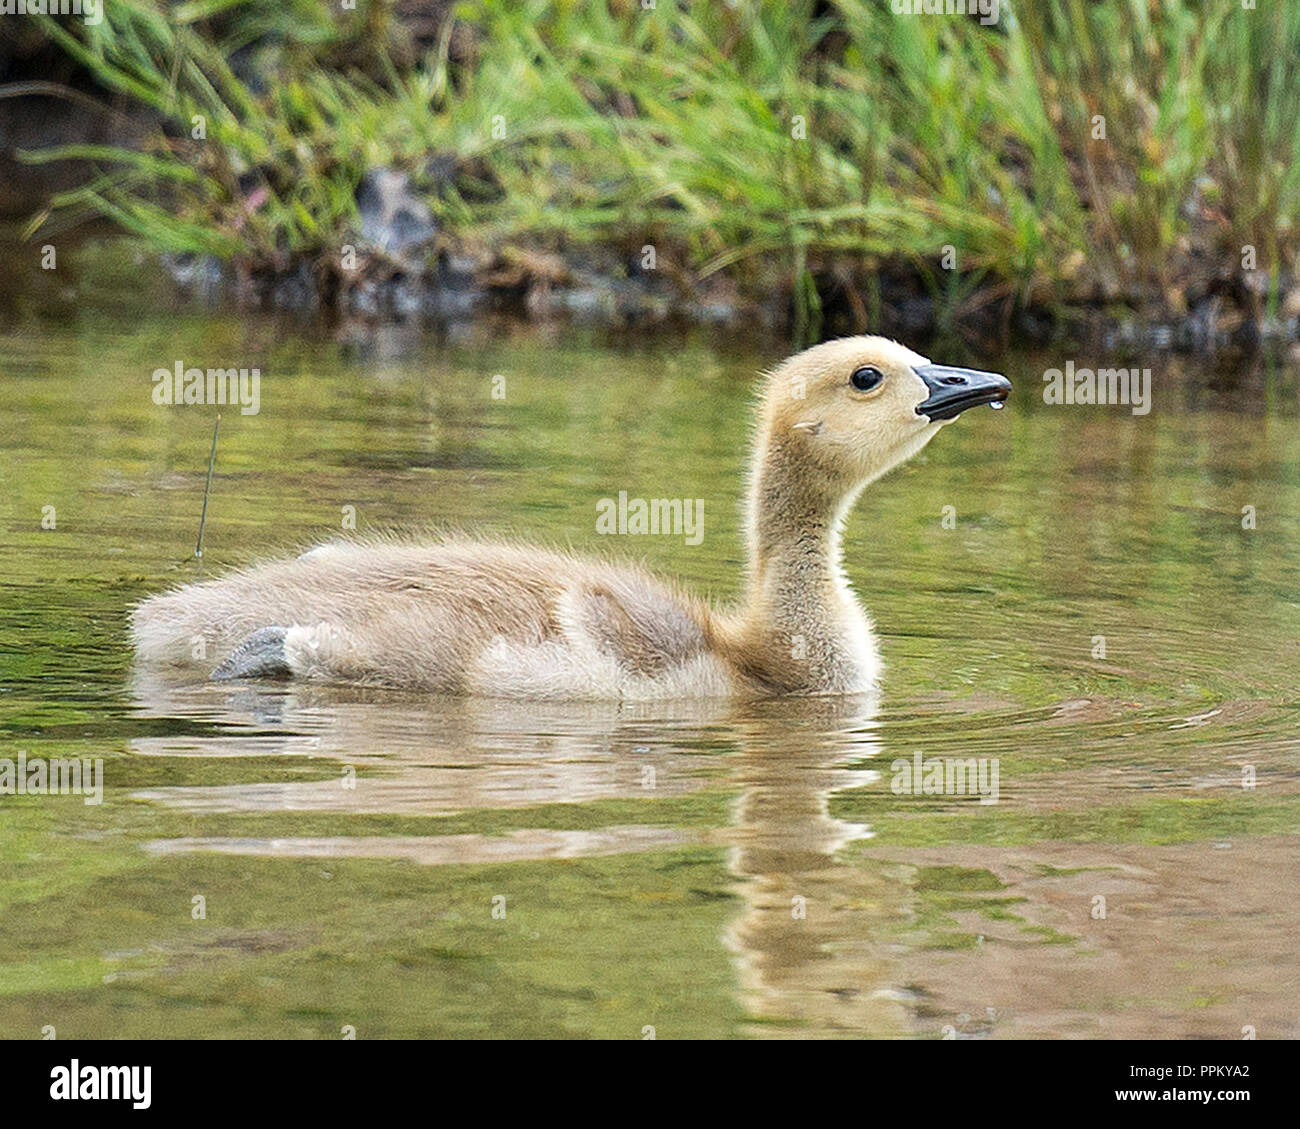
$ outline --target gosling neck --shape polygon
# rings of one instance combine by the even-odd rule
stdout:
[[[762,452],[751,483],[747,514],[748,572],[743,618],[747,643],[758,657],[759,675],[787,690],[842,690],[860,681],[862,656],[871,646],[867,621],[841,571],[841,523],[859,490],[846,490],[829,476],[799,465],[784,440],[772,440]]]
[[[763,604],[768,612],[776,611],[771,599],[805,591],[816,592],[835,587],[840,561],[839,516],[845,506],[835,490],[793,470],[791,454],[780,441],[768,446],[753,475],[748,502],[747,521],[749,603]]]

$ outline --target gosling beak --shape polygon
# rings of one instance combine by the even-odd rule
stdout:
[[[915,408],[917,414],[927,416],[932,422],[952,419],[966,409],[988,403],[998,407],[1009,397],[1011,385],[1005,376],[990,372],[938,365],[924,365],[913,369],[929,389],[929,397]]]

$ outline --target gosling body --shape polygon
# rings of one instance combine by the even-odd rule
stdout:
[[[454,693],[549,699],[641,699],[855,693],[871,689],[881,670],[875,635],[841,568],[840,528],[855,499],[876,479],[917,452],[962,408],[1005,399],[1010,385],[996,374],[941,368],[894,342],[866,337],[827,342],[792,358],[766,377],[757,418],[746,509],[747,571],[744,598],[733,607],[713,607],[638,567],[589,560],[530,546],[448,539],[428,544],[387,540],[328,543],[292,559],[272,561],[149,598],[133,611],[132,634],[140,660],[232,678],[293,677]]]

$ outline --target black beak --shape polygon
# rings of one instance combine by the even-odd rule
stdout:
[[[952,419],[968,408],[988,403],[999,406],[1008,399],[1012,386],[1005,376],[990,372],[938,365],[926,365],[913,369],[929,389],[929,397],[916,407],[917,414],[925,415],[932,421]]]

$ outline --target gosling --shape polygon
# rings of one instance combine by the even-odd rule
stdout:
[[[529,546],[446,539],[430,544],[375,541],[325,543],[294,559],[274,561],[146,599],[132,613],[133,644],[144,663],[207,669],[215,679],[302,678],[453,693],[540,699],[665,699],[861,693],[876,685],[881,663],[873,629],[841,569],[841,525],[862,489],[921,450],[943,426],[976,404],[1003,405],[1012,385],[999,374],[937,365],[893,341],[865,336],[829,341],[798,354],[765,376],[758,410],[746,508],[747,570],[744,598],[735,607],[714,608],[637,568],[586,560]]]

